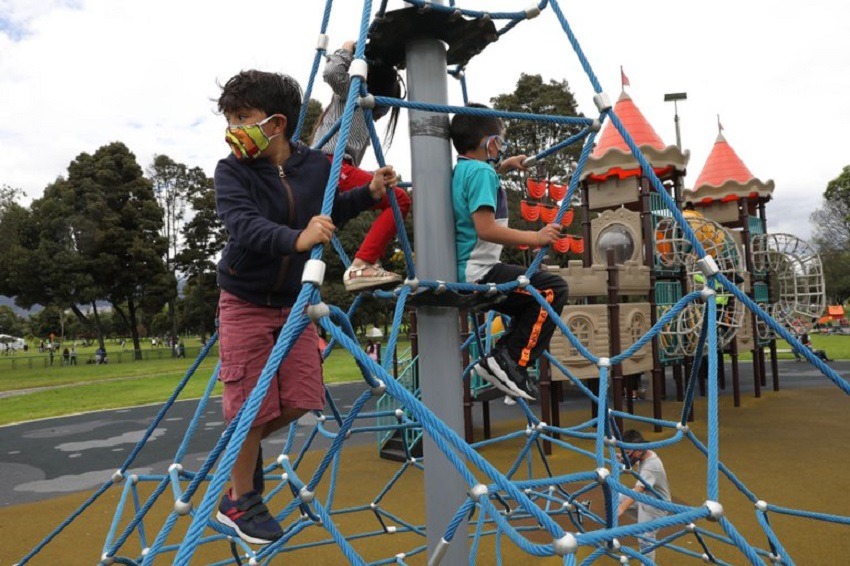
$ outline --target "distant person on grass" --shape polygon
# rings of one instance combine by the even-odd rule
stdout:
[[[290,313],[301,289],[302,272],[313,246],[328,243],[338,226],[384,199],[386,188],[398,182],[391,166],[378,169],[367,182],[348,191],[335,193],[332,217],[320,213],[331,165],[325,155],[302,144],[291,142],[302,102],[301,86],[289,76],[255,70],[243,71],[225,82],[217,105],[227,122],[225,138],[233,153],[217,163],[214,177],[217,213],[227,230],[228,240],[218,264],[220,353],[221,367],[219,376],[224,385],[222,401],[225,420],[232,421],[251,393],[290,314],[301,317],[303,312]],[[224,494],[218,508],[217,521],[234,529],[247,542],[266,545],[284,534],[263,501],[264,479],[261,440],[312,410],[322,410],[325,401],[318,335],[314,324],[308,323],[274,376],[231,471],[231,488]]]

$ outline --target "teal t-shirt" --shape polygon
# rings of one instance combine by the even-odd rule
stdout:
[[[486,162],[460,157],[454,171],[452,181],[452,197],[456,231],[456,245],[459,282],[473,283],[481,279],[500,259],[502,245],[480,240],[474,226],[472,214],[481,208],[493,209],[497,223],[508,226],[507,196],[500,183],[498,175],[491,165]]]

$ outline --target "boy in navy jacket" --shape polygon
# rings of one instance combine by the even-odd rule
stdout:
[[[376,204],[397,179],[390,165],[376,171],[370,183],[347,192],[336,194],[332,216],[321,215],[321,207],[331,165],[323,153],[291,141],[303,97],[297,81],[285,75],[252,70],[233,76],[223,87],[217,106],[227,120],[226,139],[233,153],[218,163],[215,171],[216,209],[228,232],[228,240],[218,265],[220,357],[220,378],[224,385],[223,408],[226,421],[232,420],[252,391],[300,291],[303,268],[314,245],[327,243],[338,226]],[[283,533],[263,502],[264,479],[261,440],[308,412],[325,406],[317,328],[309,323],[276,373],[233,467],[230,490],[222,497],[217,516],[220,522],[234,528],[244,540],[258,545],[273,542]]]

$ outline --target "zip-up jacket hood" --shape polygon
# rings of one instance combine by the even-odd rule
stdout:
[[[299,143],[291,144],[291,155],[282,169],[265,159],[239,161],[232,154],[218,162],[214,175],[217,213],[228,233],[228,240],[218,264],[218,282],[220,287],[249,302],[272,306],[292,306],[300,290],[302,271],[310,252],[295,252],[295,242],[312,217],[320,214],[324,190],[330,173],[330,162],[324,154]],[[376,203],[366,186],[335,195],[332,217],[335,226],[340,227],[347,221]]]

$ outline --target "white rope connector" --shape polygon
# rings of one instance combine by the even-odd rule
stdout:
[[[703,553],[701,556],[702,561],[706,563],[712,562],[711,561],[711,560],[707,553]]]
[[[701,300],[704,302],[708,302],[711,297],[716,295],[716,292],[708,286],[705,286],[701,289],[700,294]]]
[[[397,527],[395,526],[387,526],[385,532],[388,534],[392,534],[396,533],[397,529]]]
[[[535,425],[535,429],[539,432],[545,432],[546,427],[548,426],[546,422],[542,421]]]
[[[124,480],[124,476],[122,472],[120,470],[116,470],[111,477],[112,481],[116,484],[120,483]]]
[[[530,283],[530,279],[525,275],[520,275],[517,279],[518,284],[519,288],[523,288],[527,287]]]
[[[479,483],[474,486],[470,489],[469,493],[472,498],[476,500],[482,496],[488,495],[489,491],[486,485]]]
[[[537,4],[535,4],[525,9],[526,19],[532,19],[538,16],[542,12]]]
[[[101,563],[108,566],[114,564],[114,558],[110,556],[106,553],[103,553],[101,557]]]
[[[260,563],[258,562],[256,557],[251,557],[248,562],[249,566],[259,566]]]
[[[399,408],[394,411],[395,418],[401,419],[404,415],[404,411],[401,409]]]
[[[693,523],[689,523],[685,528],[688,532],[692,533],[695,532],[696,528],[696,525]]]
[[[706,280],[710,277],[720,272],[720,270],[714,258],[710,255],[706,255],[706,256],[697,261],[696,265],[706,278]]]
[[[434,292],[434,294],[439,294],[444,293],[447,289],[446,283],[444,281],[438,280],[436,281],[437,285],[437,286]]]
[[[329,36],[326,34],[319,34],[317,38],[316,50],[326,50],[329,44]]]
[[[137,474],[133,474],[129,476],[130,485],[137,485],[140,480],[139,481],[139,477]]]
[[[676,429],[684,433],[690,432],[689,431],[689,426],[680,422],[676,424]]]
[[[492,296],[497,295],[498,291],[496,283],[488,283],[487,285],[488,289],[486,292],[487,297],[488,296]]]
[[[284,462],[289,460],[289,456],[285,454],[282,454],[278,456],[277,461],[278,465],[282,466]]]
[[[612,367],[611,366],[610,358],[606,357],[600,357],[598,363],[597,361],[597,366],[601,368],[603,367],[608,368]]]
[[[191,501],[187,502],[183,501],[179,499],[175,501],[174,508],[175,513],[180,516],[185,516],[189,514],[192,508]]]
[[[617,441],[615,437],[611,436],[609,437],[603,437],[603,441],[605,445],[611,446],[615,446],[617,445]]]
[[[578,547],[578,542],[574,535],[567,533],[563,537],[553,540],[552,547],[555,555],[562,556],[575,553]]]
[[[624,555],[622,555],[621,557],[620,555],[619,562],[622,564],[629,564],[629,560],[628,556]]]
[[[352,78],[356,77],[360,77],[364,81],[366,81],[368,74],[368,63],[363,59],[354,59],[351,64],[349,68],[349,76]]]
[[[419,282],[418,278],[414,278],[412,279],[405,279],[403,285],[409,287],[412,293],[417,291],[419,286]]]
[[[603,112],[611,109],[612,105],[610,99],[606,93],[602,92],[603,93],[598,93],[593,97],[593,101],[597,108],[599,112]]]
[[[597,468],[596,470],[597,482],[600,484],[604,484],[607,480],[610,475],[610,471],[605,468]]]
[[[386,386],[384,382],[380,379],[376,379],[377,384],[371,388],[371,392],[375,395],[382,395],[386,390]]]
[[[306,504],[311,503],[314,499],[314,494],[312,491],[308,490],[306,486],[303,486],[299,491],[299,497],[302,502]]]
[[[589,127],[590,130],[594,132],[598,132],[601,130],[602,124],[600,120],[594,118],[590,126]]]
[[[373,94],[368,94],[365,96],[358,97],[358,104],[361,108],[366,109],[374,109],[376,105],[375,98]]]
[[[768,503],[764,500],[760,500],[755,503],[756,510],[757,509],[763,512],[767,511],[768,507]]]
[[[621,544],[617,538],[613,538],[608,544],[608,548],[615,551],[620,549],[621,548]]]
[[[706,500],[703,505],[703,506],[707,507],[710,513],[708,520],[715,522],[719,520],[723,516],[724,512],[723,506],[719,502]]]
[[[316,304],[308,306],[306,310],[307,314],[313,322],[318,322],[322,318],[330,315],[330,310],[328,304],[321,302]]]
[[[173,463],[168,467],[168,471],[171,472],[176,470],[178,473],[183,470],[183,466],[179,463]]]
[[[307,283],[312,283],[318,287],[319,287],[323,284],[326,266],[324,261],[317,259],[308,259],[302,273],[302,284]]]

